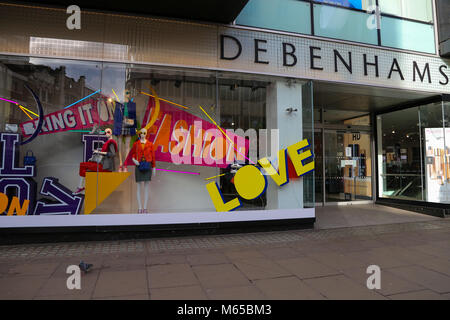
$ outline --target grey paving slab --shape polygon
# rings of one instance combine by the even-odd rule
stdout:
[[[121,271],[104,271],[100,272],[93,295],[94,298],[117,297],[135,295],[143,295],[148,293],[146,269],[141,270]]]
[[[264,256],[259,250],[255,249],[256,250],[229,250],[224,252],[227,257],[232,261],[241,259],[258,258],[263,258]]]
[[[198,281],[191,268],[188,264],[170,264],[166,265],[156,265],[147,267],[149,288],[153,289],[156,288],[179,287],[186,286],[198,285]]]
[[[204,291],[200,286],[196,285],[197,286],[188,286],[165,288],[150,288],[150,298],[153,300],[206,300],[208,299]]]
[[[293,275],[292,273],[283,268],[278,264],[269,259],[265,258],[253,258],[251,259],[245,259],[239,260],[234,262],[234,264],[248,279],[253,280],[270,278],[274,278]]]
[[[313,288],[307,285],[302,281],[295,277],[284,277],[286,278],[267,279],[254,281],[255,285],[268,299],[275,300],[322,300],[326,298]]]
[[[150,300],[149,295],[145,294],[141,295],[131,295],[112,297],[108,297],[96,298],[93,300]]]
[[[450,276],[450,260],[449,260],[442,258],[431,258],[433,259],[428,259],[420,261],[417,261],[416,264],[425,268],[445,275]]]
[[[335,275],[340,273],[338,270],[334,269],[312,259],[308,257],[302,257],[298,258],[278,260],[276,263],[296,276],[301,279],[306,279],[311,278],[322,277],[330,275]]]
[[[390,295],[409,292],[413,291],[424,290],[425,288],[416,283],[406,280],[391,273],[387,270],[381,269],[381,289],[374,290],[385,296]],[[357,267],[343,270],[343,273],[348,277],[354,280],[358,283],[363,286],[367,286],[367,280],[373,273],[367,274],[367,267]]]
[[[450,256],[450,223],[442,219],[435,220],[323,230],[297,230],[243,234],[151,239],[144,240],[65,243],[53,243],[33,245],[0,246],[0,299],[121,299],[186,299],[195,297],[199,299],[239,298],[270,299],[318,299],[322,298],[341,299],[379,298],[382,294],[394,299],[412,297],[449,298]],[[66,271],[68,265],[78,265],[81,259],[94,264],[93,270],[86,275],[82,274],[82,291],[69,292],[65,286],[68,275]],[[365,284],[367,277],[362,271],[372,263],[382,267],[382,290],[368,293]]]
[[[314,253],[308,254],[308,257],[322,264],[330,267],[336,270],[340,271],[344,269],[353,267],[364,266],[368,264],[362,259],[357,258],[355,255],[345,255],[347,254],[332,252],[334,253]]]
[[[187,263],[187,259],[186,255],[182,254],[151,254],[146,257],[146,264],[149,265],[155,265],[174,264],[180,264]]]
[[[262,300],[267,299],[260,290],[254,286],[240,286],[238,287],[226,287],[214,288],[206,289],[206,292],[209,298],[213,300]]]
[[[437,294],[437,293],[430,290],[421,290],[423,291],[418,291],[388,296],[389,299],[394,300],[448,300],[444,296]]]
[[[20,264],[16,265],[9,269],[8,273],[9,275],[20,276],[35,275],[46,276],[48,277],[54,273],[57,268],[60,264],[59,262],[53,262],[51,263],[30,263]]]
[[[424,268],[420,266],[408,266],[406,267],[401,267],[389,269],[390,272],[396,275],[405,279],[416,283],[424,287],[432,290],[438,293],[450,293],[450,277],[440,273]]]
[[[127,270],[140,269],[144,269],[146,265],[146,259],[145,255],[138,257],[134,256],[130,257],[122,256],[116,256],[110,257],[103,259],[102,264],[102,269],[117,270]]]
[[[0,278],[0,299],[3,300],[19,299],[24,300],[30,300],[34,298],[42,286],[48,278],[48,276],[10,276],[5,278]]]
[[[381,268],[389,268],[402,266],[406,266],[411,264],[410,262],[403,260],[392,252],[392,247],[383,247],[371,249],[366,252],[367,254],[364,261],[369,265],[377,265]]]
[[[222,287],[233,287],[246,286],[250,285],[249,280],[232,264],[223,264],[219,265],[212,265],[194,266],[192,267],[203,288],[208,289]]]
[[[433,244],[421,244],[423,245],[418,245],[410,247],[409,249],[414,250],[416,250],[435,257],[436,258],[441,258],[450,259],[450,250],[446,248],[440,247]]]
[[[187,258],[188,263],[192,266],[194,265],[198,265],[219,264],[225,264],[230,262],[228,258],[225,254],[219,253],[202,253],[204,254],[200,254],[188,255]]]
[[[67,283],[69,274],[63,277],[59,276],[54,276],[46,280],[46,281],[40,289],[36,295],[36,298],[42,297],[63,296],[68,296],[75,297],[80,296],[90,298],[93,294],[97,281],[99,275],[99,271],[94,272],[90,272],[86,274],[81,273],[80,284],[81,289],[68,289]]]
[[[384,299],[386,298],[379,294],[374,291],[370,290],[366,287],[358,284],[358,283],[343,275],[335,275],[337,276],[332,276],[303,280],[307,285],[317,290],[323,295],[329,299],[336,300],[377,300]]]
[[[277,247],[273,248],[264,248],[260,249],[260,252],[266,257],[274,260],[294,258],[303,256],[304,254],[299,251],[294,249],[290,247]]]

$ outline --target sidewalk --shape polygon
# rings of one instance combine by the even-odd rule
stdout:
[[[4,246],[0,247],[0,299],[214,299],[252,299],[256,300],[277,299],[450,299],[450,219],[438,219],[429,221],[384,225],[321,230],[306,230],[262,233],[139,240]],[[93,270],[81,278],[81,290],[68,290],[66,268],[70,265],[78,265],[81,260],[94,264]],[[366,268],[374,264],[381,267],[381,290],[369,290],[366,286],[367,277]]]

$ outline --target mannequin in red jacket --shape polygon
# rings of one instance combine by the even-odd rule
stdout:
[[[147,139],[147,130],[143,127],[138,133],[140,138],[133,144],[132,151],[132,161],[136,164],[135,173],[135,180],[137,184],[137,199],[139,208],[137,213],[147,213],[147,209],[149,193],[149,184],[153,175],[154,177],[156,174],[156,169],[155,152],[154,147],[152,142]],[[143,171],[139,169],[140,164],[144,161],[149,162],[152,167],[148,170]],[[144,185],[144,206],[142,206],[141,195],[141,186]]]
[[[106,127],[105,134],[108,139],[103,145],[101,150],[94,150],[93,153],[94,154],[93,158],[97,157],[95,162],[92,158],[87,162],[80,163],[79,173],[80,177],[80,182],[78,189],[72,194],[78,194],[84,191],[85,189],[84,185],[85,181],[86,172],[111,172],[115,171],[115,165],[114,161],[118,148],[116,141],[112,137],[112,129]]]

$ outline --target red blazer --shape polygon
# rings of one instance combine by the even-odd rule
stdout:
[[[155,161],[155,152],[154,148],[153,143],[148,140],[148,138],[146,142],[143,150],[141,146],[141,142],[139,139],[133,144],[132,151],[132,157],[138,161],[141,162],[143,157],[147,162],[151,162],[153,169],[156,165]]]

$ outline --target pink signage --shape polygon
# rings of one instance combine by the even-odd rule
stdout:
[[[160,101],[160,111],[155,123],[150,129],[148,133],[148,139],[153,142],[155,149],[156,161],[170,162],[178,164],[186,164],[217,167],[224,168],[236,161],[244,161],[248,153],[249,145],[248,140],[224,129],[223,132],[215,125],[199,117],[192,114],[193,108],[186,110],[173,106],[167,102]],[[149,104],[141,127],[145,126],[155,111],[154,102],[154,98],[150,98]],[[132,165],[131,156],[129,155],[125,164]],[[198,114],[202,114],[201,108],[198,108]]]

